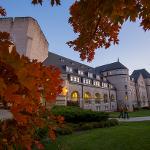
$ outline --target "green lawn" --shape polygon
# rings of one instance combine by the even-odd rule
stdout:
[[[139,117],[150,116],[150,110],[146,110],[142,109],[134,112],[129,112],[129,117]],[[110,115],[111,118],[117,118],[118,117],[120,113],[118,112],[111,112]]]
[[[145,122],[139,122],[125,123],[121,123],[121,125],[110,128],[92,129],[94,130],[85,131],[77,133],[70,135],[59,137],[55,143],[47,145],[46,150],[95,150],[150,150],[150,123],[149,121]]]

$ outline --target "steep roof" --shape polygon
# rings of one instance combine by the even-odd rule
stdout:
[[[127,67],[126,67],[118,61],[113,63],[112,63],[101,66],[95,68],[97,73],[98,72],[100,72],[98,73],[112,70],[121,69],[127,69]]]
[[[142,75],[144,79],[149,78],[150,78],[150,73],[145,69],[142,69],[138,70],[134,70],[130,77],[131,77],[132,79],[133,77],[136,82],[139,77],[141,73],[141,75]]]
[[[58,67],[62,72],[63,73],[65,73],[65,67],[68,66],[73,68],[74,71],[75,69],[75,73],[73,74],[77,74],[78,69],[85,71],[83,72],[88,72],[95,73],[95,72],[94,68],[88,66],[77,62],[72,60],[56,54],[51,52],[50,53],[49,51],[48,56],[44,62],[42,63],[47,66],[48,65],[54,65]]]

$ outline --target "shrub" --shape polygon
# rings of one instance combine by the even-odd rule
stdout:
[[[104,112],[96,112],[89,110],[85,110],[77,107],[65,106],[54,106],[52,109],[52,113],[55,115],[60,115],[64,116],[66,122],[78,123],[81,122],[96,122],[103,121],[107,120],[109,116],[108,113]]]
[[[142,107],[143,110],[150,110],[150,107],[148,106],[146,107]]]
[[[78,124],[79,125],[75,127],[74,130],[77,131],[88,130],[96,128],[102,128],[115,126],[120,124],[119,123],[118,120],[114,119],[111,119],[109,120],[97,122],[85,122],[87,123],[83,122]]]
[[[119,125],[119,121],[116,119],[110,119],[109,121],[108,119],[110,126],[114,126]]]
[[[35,139],[40,139],[40,140],[45,138],[48,137],[48,128],[46,127],[42,128],[37,128],[35,131],[34,135]]]
[[[56,129],[56,133],[60,135],[65,135],[72,134],[73,130],[72,128],[68,126],[63,126],[65,127],[59,128]]]
[[[93,128],[94,127],[92,123],[84,123],[80,126],[80,130],[89,130]]]

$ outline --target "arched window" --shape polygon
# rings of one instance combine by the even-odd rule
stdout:
[[[104,102],[107,103],[108,101],[108,95],[106,94],[104,94]]]
[[[112,93],[110,97],[111,101],[114,101],[115,99],[115,97]]]
[[[101,94],[97,93],[95,93],[95,103],[100,103],[102,99],[102,98]]]
[[[95,93],[95,100],[100,100],[100,94],[99,93]]]
[[[75,91],[71,93],[71,100],[74,101],[78,101],[80,97],[78,91]]]
[[[85,92],[84,95],[84,100],[88,100],[91,99],[91,94],[89,92]]]
[[[125,95],[124,99],[125,97],[125,100],[128,100],[128,95]]]

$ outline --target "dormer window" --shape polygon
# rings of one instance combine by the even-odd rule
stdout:
[[[106,79],[107,78],[103,77],[103,81],[106,81]]]
[[[74,82],[78,82],[79,84],[80,80],[80,77],[76,76],[72,76],[71,74],[70,79],[70,81]]]
[[[134,78],[131,78],[132,81],[134,81]]]
[[[81,70],[78,70],[78,75],[79,75],[83,76],[84,74],[85,73]]]
[[[72,63],[71,61],[71,65],[74,65],[73,61]]]
[[[100,82],[98,81],[93,81],[93,85],[99,87],[100,87]]]
[[[62,58],[59,59],[61,60],[59,61],[64,62],[64,59]]]
[[[107,76],[107,72],[105,72],[104,71],[103,76]]]
[[[107,88],[108,86],[108,84],[103,82],[102,81],[102,86],[103,88]]]
[[[109,85],[109,88],[112,89],[113,89],[113,87],[110,83]]]
[[[96,79],[99,80],[100,80],[100,75],[96,75]]]
[[[83,78],[83,83],[86,84],[91,84],[91,80],[89,79],[87,79]]]
[[[72,73],[73,71],[72,67],[66,66],[66,72]]]
[[[88,72],[88,76],[89,78],[93,78],[93,73]]]

